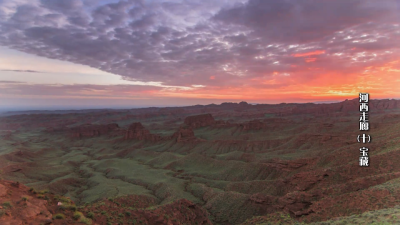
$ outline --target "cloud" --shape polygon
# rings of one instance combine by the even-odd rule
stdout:
[[[151,95],[158,92],[165,88],[155,86],[133,85],[106,85],[74,84],[70,85],[54,84],[29,84],[21,82],[11,81],[0,81],[1,84],[3,84],[0,91],[0,95],[17,96],[61,96],[73,98],[88,97],[126,97],[128,98],[138,96],[147,95]]]
[[[323,50],[317,50],[317,51],[302,53],[298,53],[292,55],[295,57],[301,57],[310,56],[323,54],[326,52]]]
[[[238,25],[252,30],[255,34],[263,37],[273,42],[294,43],[308,43],[314,41],[319,41],[326,37],[344,29],[371,21],[371,19],[380,20],[396,14],[396,1],[384,1],[380,4],[370,0],[357,0],[349,1],[345,0],[329,1],[324,0],[320,1],[306,0],[302,1],[288,0],[273,0],[269,1],[257,0],[251,0],[246,4],[239,5],[236,7],[222,10],[212,18],[225,24]]]
[[[0,84],[22,84],[26,82],[13,81],[1,80],[0,80]]]
[[[336,76],[356,78],[354,74],[362,73],[367,66],[377,66],[399,57],[398,44],[399,15],[398,0],[385,0],[377,2],[372,0],[304,1],[287,0],[211,1],[141,1],[137,0],[113,1],[92,1],[66,0],[16,1],[5,0],[0,3],[0,44],[35,55],[86,65],[108,72],[120,75],[127,80],[147,82],[159,82],[167,86],[178,86],[214,88],[242,88],[254,85],[260,88],[268,88],[287,87],[293,84],[310,85],[321,81],[322,77]],[[275,72],[289,75],[275,76]]]
[[[43,73],[43,72],[32,70],[10,70],[4,69],[0,71],[18,72],[22,72],[37,73]]]
[[[74,10],[78,9],[83,6],[83,4],[81,0],[40,0],[41,4],[43,7],[57,11],[61,11],[61,12]]]

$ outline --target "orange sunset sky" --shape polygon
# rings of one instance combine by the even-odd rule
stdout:
[[[370,0],[303,1],[289,0],[206,0],[202,1],[183,0],[4,0],[0,2],[0,110],[29,109],[121,108],[152,106],[174,106],[246,101],[250,103],[327,102],[358,98],[358,92],[369,92],[372,98],[400,98],[400,0]]]

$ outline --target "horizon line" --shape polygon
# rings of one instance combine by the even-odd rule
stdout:
[[[235,102],[223,102],[219,104],[212,103],[208,104],[183,105],[154,105],[132,106],[123,106],[117,107],[119,106],[111,107],[104,106],[95,107],[97,106],[89,107],[76,106],[58,107],[45,107],[41,106],[37,107],[18,107],[0,108],[0,114],[3,114],[17,112],[45,111],[70,111],[93,110],[121,110],[153,108],[163,108],[184,107],[199,106],[216,105],[220,105],[226,103],[238,104],[244,102],[250,105],[269,105],[292,104],[330,104],[354,100],[359,98],[355,98],[351,99],[347,99],[340,101],[339,100],[333,101],[319,101],[298,103],[294,102],[267,103],[255,103],[243,101]],[[372,100],[400,100],[400,98],[373,98]]]

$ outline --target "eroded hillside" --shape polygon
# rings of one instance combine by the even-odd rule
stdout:
[[[222,224],[242,224],[267,223],[271,221],[285,221],[289,223],[326,221],[336,217],[344,217],[369,211],[395,207],[400,199],[400,165],[396,162],[400,155],[400,100],[371,100],[370,106],[371,134],[373,141],[369,144],[371,159],[370,168],[358,167],[359,145],[356,140],[359,131],[358,99],[332,104],[297,104],[257,105],[226,103],[219,105],[196,106],[173,108],[149,108],[145,109],[89,111],[63,114],[30,114],[14,115],[0,118],[1,139],[0,152],[1,178],[20,183],[39,190],[47,190],[51,193],[68,197],[79,206],[89,205],[82,209],[84,215],[93,213],[93,222],[130,223],[134,221],[123,216],[119,219],[113,218],[126,212],[146,224],[156,221],[161,224],[199,223],[196,218],[205,223]],[[126,202],[120,207],[107,203],[108,199],[120,199],[139,199],[138,203]],[[168,204],[190,209],[193,214],[183,211],[165,211]],[[101,204],[107,204],[107,210],[118,212],[115,216],[104,216]],[[154,208],[159,211],[150,220],[145,211]],[[135,212],[135,205],[143,201],[142,214]]]

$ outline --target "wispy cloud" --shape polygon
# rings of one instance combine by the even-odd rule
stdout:
[[[21,72],[36,73],[43,73],[43,72],[32,70],[12,70],[2,69],[4,70],[0,70],[1,71],[17,72]]]
[[[0,84],[22,84],[26,82],[13,81],[1,80],[0,80]]]

